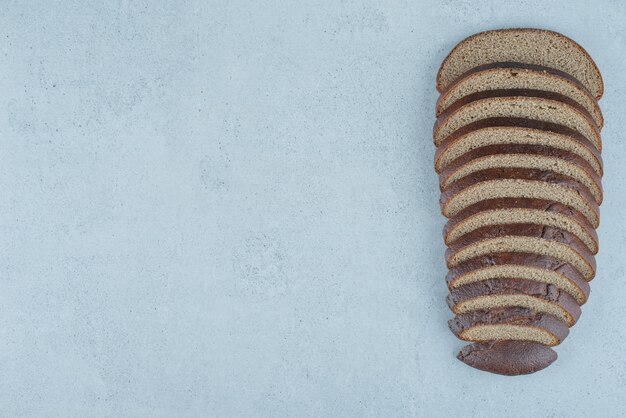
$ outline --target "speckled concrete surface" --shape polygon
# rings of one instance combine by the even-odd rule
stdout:
[[[624,141],[626,82],[626,10],[620,1],[529,1],[353,2],[117,1],[4,1],[0,3],[0,258],[0,416],[219,416],[394,416],[561,417],[618,416],[626,409],[625,325],[626,271],[626,146]],[[558,30],[580,41],[597,61],[605,77],[605,186],[598,275],[581,319],[559,350],[559,361],[541,373],[509,379],[473,370],[453,358],[461,344],[448,330],[441,227],[431,139],[435,72],[444,55],[460,38],[480,30],[508,26],[534,26]]]

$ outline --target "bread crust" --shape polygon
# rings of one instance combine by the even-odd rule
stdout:
[[[463,74],[440,95],[436,104],[436,116],[438,116],[450,106],[446,104],[451,94],[455,93],[455,90],[474,79],[506,71],[514,71],[530,73],[540,77],[546,77],[555,80],[560,83],[565,83],[573,89],[577,91],[588,100],[591,110],[578,101],[592,116],[597,125],[601,129],[604,124],[604,120],[602,112],[595,98],[583,84],[579,82],[576,78],[565,72],[548,67],[538,65],[513,62],[499,62],[480,65],[469,70]]]
[[[450,268],[446,277],[446,282],[450,290],[454,289],[463,285],[463,280],[467,275],[478,272],[484,272],[495,267],[513,265],[533,269],[540,271],[549,271],[560,275],[565,280],[569,281],[572,286],[577,289],[576,294],[571,294],[581,306],[587,301],[590,294],[590,285],[577,270],[569,264],[562,261],[554,257],[530,253],[503,252],[501,253],[494,253],[470,259],[462,262]]]
[[[467,284],[452,290],[447,296],[446,301],[450,309],[457,315],[465,313],[461,311],[460,305],[468,301],[489,296],[519,295],[543,301],[555,306],[563,312],[567,320],[566,323],[569,327],[573,326],[579,318],[581,313],[580,306],[568,293],[553,285],[529,280],[512,278],[504,280],[489,280]]]
[[[516,198],[504,198],[500,199],[489,199],[481,201],[464,209],[455,216],[449,219],[445,225],[443,231],[444,242],[448,245],[452,245],[456,240],[451,240],[449,237],[452,232],[463,223],[469,220],[473,217],[489,211],[515,209],[553,213],[566,216],[580,226],[580,227],[593,243],[591,247],[587,245],[592,254],[596,254],[598,250],[598,239],[597,232],[589,222],[582,214],[571,207],[554,201],[538,199]]]
[[[496,374],[511,376],[530,374],[541,370],[547,367],[557,359],[557,353],[551,348],[537,342],[525,341],[493,341],[482,343],[476,343],[465,346],[457,355],[457,359],[474,368]]]
[[[584,48],[570,38],[564,35],[551,30],[532,28],[511,28],[509,29],[499,29],[480,32],[467,37],[454,46],[453,48],[444,59],[438,71],[436,78],[436,87],[439,92],[443,92],[448,86],[456,81],[465,71],[452,79],[447,81],[444,80],[446,67],[452,64],[451,62],[464,46],[478,39],[494,34],[507,34],[511,33],[515,34],[534,33],[562,40],[572,46],[574,50],[581,54],[581,58],[588,63],[596,83],[588,83],[573,74],[571,75],[585,85],[597,100],[601,98],[604,92],[604,85],[602,76],[596,64]],[[503,60],[498,58],[498,61],[511,61],[511,59]]]
[[[593,164],[588,160],[598,175],[602,177],[603,171],[603,167],[602,158],[600,153],[591,142],[578,132],[568,127],[552,123],[521,118],[488,118],[482,120],[476,121],[461,128],[446,138],[436,150],[434,159],[435,163],[435,170],[439,173],[448,166],[443,166],[443,158],[446,152],[472,135],[484,131],[493,132],[494,135],[502,134],[506,131],[512,131],[521,137],[527,137],[532,134],[540,135],[546,132],[551,135],[557,136],[566,141],[572,140],[576,142],[586,150],[592,158]]]

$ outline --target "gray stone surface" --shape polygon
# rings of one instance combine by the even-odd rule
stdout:
[[[241,2],[237,1],[2,1],[0,5],[0,416],[219,416],[394,416],[561,417],[618,416],[626,409],[625,325],[626,170],[625,119],[626,10],[620,1],[487,1],[451,0],[438,2],[372,1]],[[556,364],[534,375],[509,379],[473,370],[453,358],[462,344],[447,330],[443,251],[431,136],[436,68],[454,43],[480,29],[530,25],[562,31],[582,44],[597,61],[605,77],[605,187],[597,278],[581,319],[562,346]]]

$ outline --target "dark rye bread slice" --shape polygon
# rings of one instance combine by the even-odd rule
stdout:
[[[520,118],[490,118],[477,121],[465,126],[446,138],[437,149],[435,155],[435,169],[438,174],[446,169],[449,164],[466,153],[479,148],[498,145],[532,145],[543,146],[560,149],[578,155],[589,163],[598,176],[603,176],[602,159],[599,151],[583,136],[577,132],[562,125]]]
[[[448,321],[449,329],[461,340],[477,342],[485,342],[495,340],[514,340],[535,341],[550,346],[555,346],[561,343],[567,336],[569,332],[568,326],[557,317],[525,308],[514,307],[512,308],[497,308],[489,310],[474,311],[456,316]]]
[[[522,169],[491,169],[471,174],[456,182],[441,194],[440,203],[442,214],[450,219],[466,208],[483,200],[505,198],[528,198],[554,201],[573,208],[583,214],[593,227],[597,228],[599,224],[599,208],[590,192],[580,183],[570,178],[549,171]]]
[[[557,359],[557,355],[555,351],[549,347],[539,343],[528,341],[512,341],[492,341],[484,343],[476,343],[465,346],[457,355],[458,359],[471,367],[496,374],[511,376],[530,374],[541,370],[547,367]]]
[[[601,180],[585,160],[574,154],[554,148],[534,145],[496,145],[494,146],[486,147],[466,153],[451,163],[439,176],[440,189],[444,190],[456,181],[472,173],[491,168],[524,168],[551,171],[574,179],[584,185],[590,191],[597,203],[601,204],[603,198]]]
[[[599,106],[596,100],[584,86],[576,79],[568,74],[561,71],[546,67],[512,62],[502,62],[482,65],[471,69],[465,73],[454,83],[440,95],[436,105],[436,116],[440,115],[454,102],[468,95],[479,92],[489,90],[520,89],[541,90],[560,94],[569,98],[584,108],[593,118],[599,128],[603,127],[604,120]]]
[[[444,60],[437,74],[436,85],[438,91],[443,92],[469,70],[482,65],[501,62],[516,62],[537,65],[552,68],[569,74],[579,81],[598,99],[602,96],[604,90],[602,77],[596,65],[589,55],[581,46],[571,39],[561,34],[547,30],[527,28],[491,30],[475,34],[464,39],[454,47]]]
[[[537,199],[491,199],[481,201],[464,209],[454,217],[448,220],[443,231],[444,242],[448,245],[452,245],[463,235],[482,227],[491,225],[531,223],[559,228],[574,235],[582,241],[593,254],[598,253],[598,237],[596,231],[585,217],[577,211],[570,207],[553,201]]]
[[[462,127],[478,120],[499,117],[523,118],[563,125],[578,132],[591,142],[598,151],[602,151],[602,146],[599,129],[587,111],[579,105],[566,97],[558,94],[531,90],[495,90],[476,93],[465,97],[452,104],[448,109],[437,118],[433,130],[433,141],[437,147],[450,135]]]
[[[557,286],[568,293],[581,305],[587,302],[590,292],[590,285],[575,268],[559,259],[554,257],[530,253],[507,252],[505,253],[494,253],[470,259],[450,268],[446,277],[446,282],[450,290],[454,289],[467,284],[493,279],[506,279],[512,277],[536,281]]]
[[[452,267],[472,258],[492,253],[505,252],[528,252],[557,258],[577,269],[586,280],[591,281],[595,275],[596,266],[595,258],[583,243],[575,236],[565,231],[556,228],[532,224],[515,224],[511,225],[495,225],[479,228],[464,235],[446,250],[445,256],[448,268]]]
[[[452,290],[447,297],[446,301],[451,310],[458,315],[464,314],[475,311],[491,310],[501,308],[511,308],[515,307],[524,308],[554,316],[570,327],[574,325],[580,316],[581,310],[577,302],[567,293],[553,285],[529,280],[511,278],[506,280],[489,280],[468,284]]]

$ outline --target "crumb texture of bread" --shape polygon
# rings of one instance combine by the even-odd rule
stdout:
[[[577,43],[564,35],[548,30],[528,28],[516,28],[485,31],[468,37],[457,44],[444,60],[437,75],[437,88],[441,93],[468,71],[481,65],[502,62],[516,62],[543,66],[556,69],[571,75],[586,87],[596,99],[602,97],[604,90],[602,77],[595,63],[584,49]]]
[[[603,127],[604,120],[600,109],[595,99],[584,86],[575,79],[563,73],[558,73],[554,70],[546,67],[533,67],[517,63],[498,63],[469,70],[466,74],[442,93],[436,105],[436,115],[438,116],[442,113],[454,102],[474,93],[492,90],[516,89],[539,90],[560,94],[569,98],[577,103],[592,115],[599,128]]]
[[[444,140],[436,151],[435,156],[435,169],[440,174],[449,164],[471,151],[486,147],[497,145],[508,146],[521,145],[542,146],[561,150],[575,154],[587,161],[597,175],[601,177],[603,173],[601,156],[595,147],[581,135],[563,126],[549,126],[555,130],[548,130],[545,123],[534,124],[529,120],[493,118],[480,121],[469,125],[464,129]]]
[[[441,114],[435,124],[433,138],[436,146],[440,146],[447,136],[470,123],[489,118],[523,118],[562,125],[581,134],[600,151],[602,146],[598,130],[594,123],[583,113],[569,105],[560,101],[535,97],[517,96],[510,97],[492,97],[473,101],[449,113]]]

